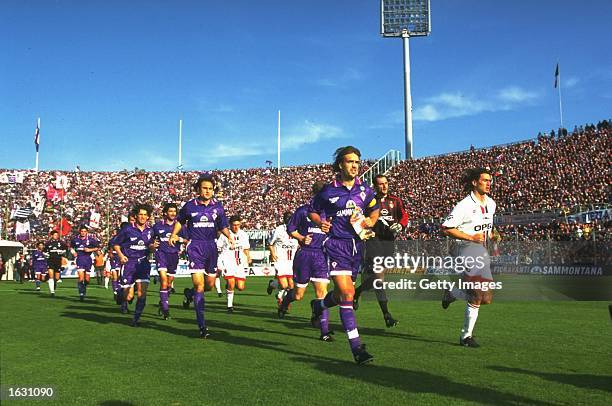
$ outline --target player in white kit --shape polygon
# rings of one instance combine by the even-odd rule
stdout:
[[[226,289],[228,313],[233,313],[233,307],[234,289],[241,291],[245,289],[246,281],[246,269],[251,263],[249,238],[246,232],[240,229],[242,220],[239,215],[235,215],[229,218],[230,232],[234,240],[234,247],[231,246],[226,236],[222,234],[217,238],[217,246],[219,251],[218,268],[222,271],[224,279],[226,280]]]
[[[493,224],[493,218],[497,204],[489,197],[492,178],[490,172],[482,167],[466,171],[462,179],[464,190],[470,194],[459,202],[442,224],[443,233],[457,240],[456,268],[463,269],[460,282],[472,282],[481,288],[467,289],[455,288],[451,290],[445,290],[442,305],[445,310],[455,299],[462,299],[467,301],[463,325],[460,338],[460,345],[468,347],[479,347],[473,336],[473,330],[478,316],[480,305],[492,303],[492,291],[489,287],[494,283],[490,267],[490,259],[487,249],[487,242],[492,238]]]
[[[294,289],[293,274],[293,260],[299,245],[296,239],[292,238],[287,232],[287,224],[291,217],[292,213],[286,211],[283,215],[283,224],[279,225],[274,231],[271,239],[269,243],[270,259],[274,266],[278,283],[277,303],[280,307],[284,296],[288,290]]]

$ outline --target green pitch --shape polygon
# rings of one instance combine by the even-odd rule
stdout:
[[[437,301],[391,301],[390,309],[401,325],[387,330],[375,301],[363,299],[357,317],[361,338],[375,358],[374,363],[360,367],[354,364],[335,308],[330,315],[337,342],[320,342],[318,331],[310,327],[308,303],[312,295],[294,305],[284,321],[276,318],[274,298],[265,294],[266,278],[249,278],[246,292],[236,293],[234,315],[225,313],[225,299],[206,293],[206,317],[213,337],[200,341],[192,307],[188,310],[181,309],[182,289],[190,282],[186,279],[177,280],[177,294],[170,297],[172,320],[164,321],[157,315],[158,285],[152,285],[140,329],[127,326],[131,316],[121,315],[109,291],[91,284],[86,302],[79,303],[74,280],[65,280],[52,300],[45,283],[40,294],[36,294],[32,283],[0,282],[1,385],[5,386],[53,386],[56,394],[54,401],[2,401],[2,404],[114,405],[279,404],[443,404],[472,403],[504,405],[527,404],[612,404],[612,328],[607,303],[566,301],[514,302],[502,301],[482,308],[475,333],[482,347],[477,349],[463,348],[457,345],[465,304],[457,302],[444,312]]]

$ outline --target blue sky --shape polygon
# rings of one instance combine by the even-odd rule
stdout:
[[[34,166],[33,135],[37,117],[41,117],[41,169],[119,170],[125,168],[169,170],[177,166],[178,119],[183,119],[183,160],[186,169],[234,168],[263,166],[267,159],[276,161],[277,110],[281,110],[284,165],[327,162],[336,146],[351,144],[360,147],[365,157],[376,158],[390,149],[404,150],[402,40],[380,37],[378,0],[298,1],[129,1],[7,0],[0,3],[2,56],[0,66],[0,168],[30,168]],[[560,61],[565,123],[567,128],[612,117],[612,55],[610,51],[612,1],[590,1],[577,8],[575,1],[523,0],[509,2],[432,0],[432,35],[411,40],[411,61],[415,157],[522,140],[559,126],[558,94],[553,87],[555,64]]]

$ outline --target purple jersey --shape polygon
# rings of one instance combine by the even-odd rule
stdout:
[[[308,245],[301,246],[301,249],[322,249],[322,245],[327,235],[313,222],[308,217],[309,204],[299,207],[293,214],[287,225],[287,233],[290,234],[296,230],[302,236],[312,235],[312,242]]]
[[[32,254],[32,268],[36,271],[44,271],[46,272],[48,268],[47,265],[47,259],[44,253],[38,250],[35,250]]]
[[[174,228],[174,222],[170,224],[163,220],[156,223],[153,227],[153,237],[159,240],[160,244],[158,250],[164,253],[171,254],[175,254],[179,252],[179,246],[177,243],[173,248],[169,243],[169,239],[171,235]],[[183,227],[180,232],[178,236],[184,237]]]
[[[95,238],[89,235],[84,238],[79,235],[73,238],[71,242],[71,246],[77,253],[78,257],[90,256],[92,252],[86,252],[85,249],[88,248],[96,248],[100,247],[100,242]]]
[[[366,214],[370,211],[378,209],[378,203],[375,198],[375,192],[368,186],[356,178],[353,186],[350,190],[342,184],[338,177],[331,183],[326,185],[313,199],[308,210],[326,218],[331,219],[332,225],[329,235],[336,239],[359,239],[350,221],[351,217],[354,213],[359,212]]]
[[[211,199],[208,205],[202,204],[197,197],[185,203],[178,213],[177,219],[186,229],[187,234],[191,240],[204,241],[214,241],[217,237],[217,232],[229,226],[222,204],[215,199]]]
[[[153,232],[151,228],[144,226],[146,227],[142,231],[132,224],[123,228],[112,240],[115,245],[119,245],[123,254],[131,260],[139,260],[146,257],[148,254],[149,245],[153,242]]]

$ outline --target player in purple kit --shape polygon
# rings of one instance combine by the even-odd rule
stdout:
[[[329,264],[330,275],[334,282],[335,288],[325,296],[324,300],[312,300],[313,321],[320,320],[324,309],[339,305],[341,322],[348,336],[350,347],[357,364],[364,364],[373,360],[373,356],[366,351],[365,346],[361,344],[353,308],[354,283],[362,262],[362,241],[372,235],[371,229],[377,221],[379,214],[378,204],[375,198],[375,191],[358,179],[361,152],[353,146],[340,147],[335,151],[333,168],[338,174],[332,183],[328,184],[313,198],[309,210],[309,218],[325,232],[329,235],[322,245]]]
[[[114,250],[114,240],[121,230],[130,223],[124,222],[120,226],[115,232],[115,234],[110,239],[108,243],[109,249],[109,253],[108,258],[110,273],[112,282],[113,296],[115,301],[119,306],[123,301],[123,293],[121,289],[120,276],[120,272],[122,268],[122,265],[118,255]]]
[[[176,220],[178,208],[175,203],[166,203],[163,208],[163,214],[164,218],[153,226],[153,235],[155,239],[159,241],[159,246],[155,253],[155,258],[160,279],[160,312],[164,320],[170,318],[169,309],[169,289],[174,279],[179,260],[179,247],[169,245],[169,239],[172,233]]]
[[[323,243],[326,237],[325,233],[308,218],[308,212],[310,205],[306,204],[297,209],[287,224],[287,231],[291,237],[297,239],[300,245],[293,262],[293,276],[296,286],[286,294],[278,310],[278,318],[283,318],[291,302],[301,300],[309,283],[313,282],[316,299],[323,299],[327,293],[327,287],[329,283],[329,278],[327,262],[323,250]],[[333,333],[329,329],[329,310],[325,308],[320,319],[321,341],[333,341]],[[312,188],[313,196],[319,193],[324,186],[324,182],[316,182]]]
[[[222,204],[213,198],[215,182],[211,175],[207,174],[201,176],[193,185],[198,197],[190,200],[183,205],[179,212],[169,243],[173,247],[179,240],[179,233],[184,225],[191,241],[186,248],[189,259],[189,268],[191,272],[194,288],[193,299],[196,316],[201,338],[207,338],[210,334],[205,322],[204,308],[205,310],[204,292],[213,289],[217,275],[217,265],[218,255],[216,241],[217,233],[221,232],[228,240],[231,249],[234,249],[234,241],[228,229],[228,222]]]
[[[100,250],[100,242],[94,237],[89,235],[87,227],[84,225],[79,226],[79,235],[74,237],[71,242],[71,248],[72,252],[76,257],[76,264],[78,276],[78,283],[77,283],[80,301],[84,301],[87,286],[90,280],[90,273],[92,265],[92,261],[91,254]]]
[[[114,249],[123,265],[122,279],[121,279],[123,291],[122,298],[122,313],[127,313],[127,303],[129,291],[136,283],[137,295],[137,301],[131,326],[138,327],[140,318],[144,309],[146,302],[146,295],[149,282],[150,272],[150,264],[147,256],[150,251],[154,251],[160,243],[153,239],[153,230],[146,225],[153,209],[149,205],[139,204],[134,207],[135,219],[135,223],[122,228],[118,234],[113,238]]]
[[[48,266],[47,263],[47,259],[44,252],[44,242],[38,242],[36,247],[38,248],[32,253],[31,262],[31,268],[34,270],[36,281],[35,280],[36,291],[40,291],[41,282],[43,282],[47,273]]]

